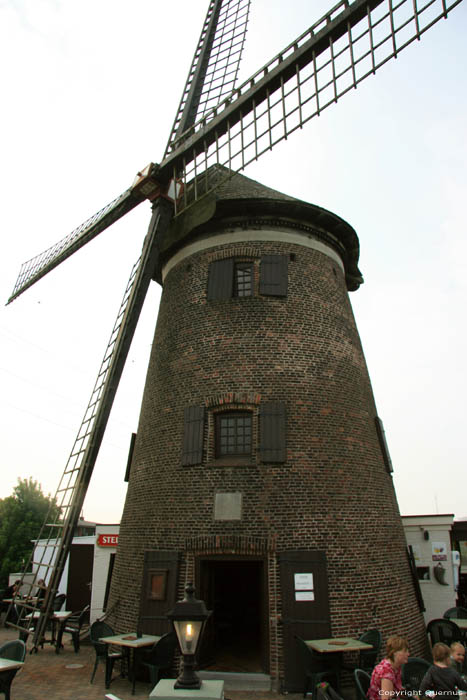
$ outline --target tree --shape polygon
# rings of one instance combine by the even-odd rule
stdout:
[[[22,571],[30,556],[34,545],[33,540],[38,538],[42,524],[46,521],[55,522],[60,510],[55,501],[49,494],[45,495],[42,491],[41,485],[30,477],[29,479],[18,479],[18,483],[13,490],[12,495],[0,500],[0,583],[2,587],[6,585],[10,573]],[[42,532],[42,537],[48,536],[48,532]]]

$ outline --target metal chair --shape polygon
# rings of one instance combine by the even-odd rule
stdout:
[[[382,636],[379,630],[375,629],[370,629],[362,634],[359,638],[359,641],[371,644],[374,648],[360,650],[357,664],[344,664],[343,668],[352,672],[356,669],[360,669],[365,671],[371,675],[381,648],[382,640]]]
[[[66,594],[59,594],[55,596],[52,606],[53,611],[56,612],[60,611],[62,608],[66,599]]]
[[[18,639],[18,640],[9,641],[0,647],[0,658],[7,659],[20,662],[24,662],[26,651],[26,645],[22,640]],[[11,669],[13,670],[3,671],[0,675],[0,693],[5,694],[5,700],[10,700],[10,691],[12,682],[16,674],[19,669]]]
[[[357,700],[367,700],[367,692],[369,688],[371,677],[366,671],[356,668],[353,673],[356,690]]]
[[[122,652],[113,652],[109,650],[109,645],[99,641],[102,637],[113,636],[115,631],[105,622],[96,621],[91,625],[90,632],[90,640],[94,648],[96,655],[95,662],[90,681],[91,684],[93,682],[99,661],[105,662],[105,688],[108,689],[111,683],[113,668],[116,661],[123,658]]]
[[[409,657],[408,662],[402,666],[402,683],[404,688],[408,691],[410,691],[415,694],[418,694],[423,677],[431,666],[431,664],[422,658],[414,657]]]
[[[340,691],[339,668],[335,665],[326,666],[327,659],[323,658],[323,655],[316,655],[301,637],[293,635],[297,643],[300,656],[302,663],[304,675],[304,687],[303,696],[305,698],[310,687],[312,688],[312,700],[317,700],[317,684],[326,680],[332,680],[338,692]],[[330,660],[331,664],[337,660]]]
[[[449,619],[467,619],[467,609],[463,607],[452,607],[445,611],[442,618]]]
[[[81,629],[89,614],[90,605],[86,605],[82,610],[72,614],[68,619],[64,628],[63,632],[71,635],[75,653],[78,653],[80,649],[80,637]]]
[[[432,648],[435,643],[441,642],[450,646],[451,643],[456,642],[462,642],[463,638],[462,632],[460,629],[452,620],[444,618],[438,618],[430,621],[427,626],[427,632],[430,638]]]
[[[165,634],[148,650],[141,649],[138,655],[138,660],[140,665],[148,669],[150,674],[150,681],[153,688],[156,685],[163,670],[171,667],[173,662],[175,651],[177,647],[177,638],[174,632],[170,632]]]

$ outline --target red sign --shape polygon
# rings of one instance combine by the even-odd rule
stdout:
[[[97,545],[104,547],[116,547],[118,544],[118,540],[119,534],[100,534],[97,539]]]

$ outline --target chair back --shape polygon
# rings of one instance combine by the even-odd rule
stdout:
[[[414,657],[409,657],[408,662],[402,666],[402,684],[406,690],[418,693],[420,688],[421,682],[424,676],[431,666],[431,664],[422,658]]]
[[[361,669],[355,669],[353,674],[357,693],[357,700],[367,700],[367,692],[369,688],[371,679],[369,674],[365,671]]]
[[[445,611],[442,618],[449,619],[467,619],[467,609],[463,607],[452,607]]]
[[[60,611],[62,608],[66,599],[66,594],[59,594],[55,596],[53,603],[53,611],[56,612]]]
[[[452,620],[443,618],[434,619],[429,622],[427,626],[427,632],[430,638],[431,646],[432,646],[436,643],[441,642],[450,646],[451,643],[456,642],[462,642],[462,633],[460,629]]]
[[[90,605],[86,605],[81,611],[77,611],[72,614],[67,620],[66,625],[66,631],[70,628],[75,630],[80,631],[83,624],[88,614],[90,609]]]
[[[23,640],[19,639],[7,642],[0,647],[0,658],[21,662],[23,662],[25,658],[26,650],[26,646]]]
[[[177,645],[178,644],[176,635],[174,632],[170,632],[163,635],[153,646],[145,661],[158,666],[161,668],[166,668],[171,666]]]
[[[108,649],[108,645],[103,642],[98,641],[100,638],[114,635],[114,631],[112,627],[106,623],[101,621],[95,621],[90,628],[90,640],[95,649],[97,655],[99,656],[106,655]]]
[[[320,670],[319,662],[312,650],[300,636],[294,635],[298,648],[299,654],[305,674],[310,674],[316,672]]]
[[[380,631],[376,629],[370,629],[362,634],[358,640],[372,645],[373,649],[361,650],[359,656],[359,668],[371,674],[372,671],[376,663],[382,644],[382,636]]]

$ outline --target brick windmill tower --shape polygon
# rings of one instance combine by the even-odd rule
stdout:
[[[410,573],[388,454],[348,296],[360,283],[357,236],[352,227],[333,213],[269,189],[237,173],[351,89],[443,17],[459,1],[436,0],[428,15],[414,3],[400,3],[396,10],[391,0],[343,0],[250,79],[233,90],[248,14],[249,0],[212,0],[162,163],[140,171],[131,187],[52,248],[23,266],[10,301],[131,209],[149,198],[153,212],[140,259],[133,269],[92,395],[56,494],[61,513],[45,552],[55,548],[54,557],[27,565],[46,573],[47,593],[34,630],[34,646],[39,645],[47,623],[145,294],[152,279],[164,286],[130,472],[130,480],[110,598],[110,619],[118,631],[141,625],[145,631],[163,632],[167,624],[165,616],[190,578],[213,612],[201,656],[206,668],[263,672],[289,690],[298,686],[294,637],[354,636],[373,626],[386,636],[395,630],[410,634],[412,653],[422,653],[426,635]],[[19,629],[29,630],[31,606],[19,600]]]

